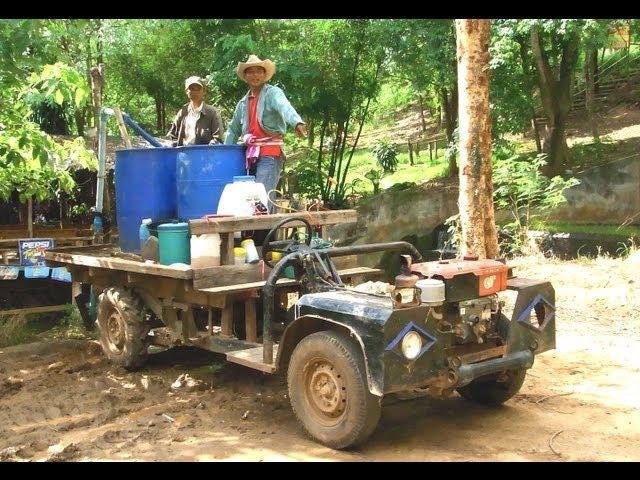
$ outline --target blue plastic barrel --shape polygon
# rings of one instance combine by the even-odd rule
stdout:
[[[226,183],[233,183],[233,176],[246,175],[245,162],[245,147],[241,145],[221,145],[204,145],[184,146],[178,148],[176,174],[177,196],[177,215],[180,220],[196,219],[208,214],[216,214],[219,200]]]
[[[177,148],[147,148],[145,149],[128,149],[116,150],[115,159],[116,218],[118,227],[120,247],[125,252],[140,252],[139,229],[142,219],[149,218],[156,220],[176,217],[176,189],[175,185]]]

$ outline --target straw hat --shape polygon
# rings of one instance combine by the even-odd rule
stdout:
[[[245,80],[244,75],[245,70],[250,67],[257,66],[265,68],[266,74],[265,81],[268,81],[274,74],[276,69],[275,65],[272,61],[268,59],[264,60],[260,60],[256,55],[249,55],[249,56],[246,62],[239,62],[237,68],[237,73],[240,79]]]

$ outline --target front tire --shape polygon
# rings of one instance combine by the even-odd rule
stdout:
[[[481,377],[464,386],[457,389],[461,396],[468,400],[481,404],[489,406],[498,406],[510,399],[519,391],[524,382],[526,374],[526,369],[520,369],[506,371],[497,376],[486,378]]]
[[[148,354],[148,345],[146,341],[150,326],[145,321],[142,312],[143,305],[139,298],[133,294],[131,290],[123,288],[110,288],[100,295],[96,324],[100,333],[100,343],[105,354],[112,362],[130,370],[138,369],[146,362]]]
[[[369,392],[361,349],[353,340],[343,333],[334,331],[321,331],[310,335],[301,340],[293,351],[289,364],[287,379],[291,406],[298,420],[309,435],[320,443],[335,449],[342,449],[362,443],[372,434],[379,421],[381,410],[381,399]]]

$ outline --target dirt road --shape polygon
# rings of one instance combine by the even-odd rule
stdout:
[[[557,296],[557,349],[538,356],[519,394],[498,410],[477,406],[456,395],[445,399],[421,398],[403,401],[386,397],[381,422],[368,443],[356,450],[342,452],[330,450],[305,437],[291,412],[284,380],[224,362],[222,356],[185,350],[157,353],[145,370],[133,373],[111,366],[103,357],[97,344],[83,339],[23,345],[0,350],[0,460],[232,460],[237,461],[318,460],[393,461],[416,460],[466,461],[485,460],[573,461],[578,460],[640,460],[640,356],[640,290],[636,277],[640,260],[600,260],[590,263],[546,261],[527,257],[516,262],[517,275],[553,279]],[[170,387],[185,372],[195,380],[183,379],[179,388]]]

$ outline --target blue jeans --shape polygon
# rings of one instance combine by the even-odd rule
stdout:
[[[274,192],[269,194],[270,191],[276,189],[279,181],[284,161],[282,157],[263,156],[265,157],[259,157],[256,167],[256,182],[263,184],[268,194],[271,201],[275,201],[276,196]],[[270,202],[268,206],[269,213],[274,213],[274,207]]]

